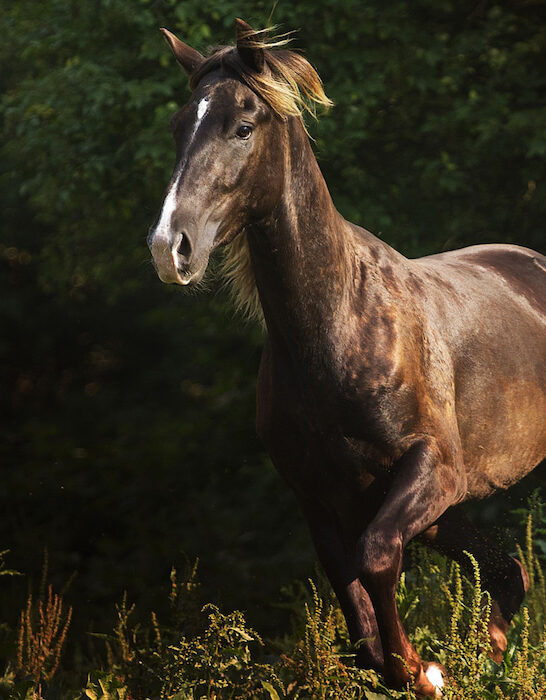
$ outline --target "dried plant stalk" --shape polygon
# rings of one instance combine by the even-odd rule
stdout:
[[[17,671],[20,676],[33,679],[37,683],[43,680],[50,681],[58,669],[63,647],[72,616],[72,607],[68,608],[67,614],[63,616],[63,599],[61,595],[54,594],[51,585],[47,588],[47,596],[44,600],[42,596],[35,605],[31,593],[28,598],[26,607],[21,613],[17,647]]]

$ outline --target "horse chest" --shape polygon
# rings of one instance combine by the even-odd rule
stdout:
[[[339,500],[336,494],[346,500],[347,494],[362,494],[377,477],[388,478],[392,464],[401,453],[404,440],[403,425],[390,404],[397,399],[388,396],[389,392],[379,391],[374,383],[361,382],[357,392],[339,375],[314,373],[311,378],[307,372],[291,363],[275,361],[266,354],[258,384],[258,430],[277,468],[296,491],[311,491],[328,500]]]

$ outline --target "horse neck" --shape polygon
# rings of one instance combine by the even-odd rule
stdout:
[[[288,137],[285,154],[284,188],[281,200],[269,218],[247,231],[254,273],[269,335],[282,336],[292,344],[299,342],[306,343],[331,330],[333,324],[341,322],[354,279],[355,257],[350,227],[336,210],[304,130],[297,119],[290,119],[287,127]]]

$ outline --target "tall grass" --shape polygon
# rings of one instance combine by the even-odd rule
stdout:
[[[28,700],[35,698],[98,700],[137,700],[156,697],[162,700],[233,699],[347,700],[416,697],[410,685],[399,693],[388,689],[379,674],[354,667],[354,651],[349,648],[347,630],[337,603],[322,574],[306,584],[295,584],[286,593],[287,605],[295,609],[293,630],[283,638],[265,641],[247,623],[242,612],[223,613],[216,606],[200,601],[196,562],[181,578],[172,571],[169,599],[170,614],[163,619],[153,612],[143,618],[125,596],[117,607],[111,634],[93,635],[104,651],[98,668],[88,668],[86,681],[78,688],[62,668],[62,650],[71,616],[61,597],[49,585],[36,600],[30,595],[20,621],[19,633],[13,635],[14,652],[0,683],[0,696]],[[508,647],[499,666],[489,659],[487,625],[490,608],[489,595],[482,590],[479,567],[470,554],[472,578],[464,578],[459,566],[419,546],[414,552],[415,565],[402,575],[396,596],[400,613],[418,651],[425,658],[443,663],[449,674],[443,696],[448,700],[540,700],[546,697],[546,582],[541,564],[543,512],[536,503],[526,517],[524,542],[517,550],[529,573],[530,590],[508,633]],[[0,573],[7,571],[0,554]],[[535,531],[534,518],[540,525]]]

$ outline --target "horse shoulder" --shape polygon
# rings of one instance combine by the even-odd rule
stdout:
[[[457,280],[458,286],[466,280],[469,287],[476,288],[482,287],[485,299],[491,286],[495,284],[495,294],[520,305],[528,306],[530,311],[537,312],[546,318],[546,257],[538,252],[521,246],[506,244],[483,244],[460,249],[422,258],[416,261],[429,269],[439,269],[448,279],[453,278]]]

